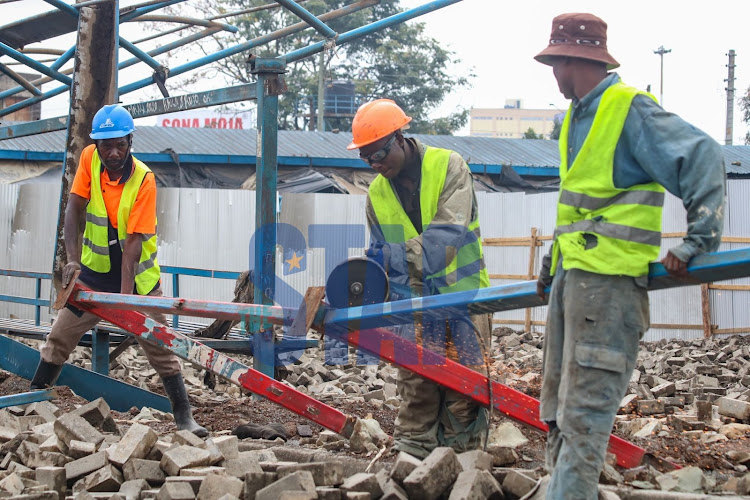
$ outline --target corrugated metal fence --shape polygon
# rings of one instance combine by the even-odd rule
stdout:
[[[164,265],[240,272],[248,268],[254,222],[255,192],[247,191],[166,188],[159,191],[158,206],[159,261]],[[368,243],[364,210],[365,196],[329,194],[287,194],[281,202],[280,222],[293,227],[284,237],[279,236],[277,299],[282,305],[296,307],[308,286],[322,285],[332,265],[349,256],[362,254]],[[557,193],[527,195],[522,193],[478,193],[482,234],[486,241],[485,256],[493,285],[518,281],[537,273],[542,256],[550,249]],[[0,268],[24,271],[49,272],[51,267],[60,188],[50,184],[0,185],[0,245]],[[704,319],[701,309],[701,287],[696,286],[651,293],[652,328],[646,336],[647,341],[668,338],[692,339],[703,337]],[[750,291],[731,289],[735,285],[750,285],[749,278],[719,284],[706,290],[710,303],[710,322],[715,333],[733,333],[738,329],[750,330]],[[747,246],[750,224],[744,205],[750,197],[750,180],[728,180],[729,202],[722,250]],[[179,295],[196,299],[229,301],[233,296],[234,282],[227,280],[182,276]],[[521,330],[526,324],[542,331],[546,312],[541,306],[528,312],[521,310],[496,314],[495,322]],[[680,200],[668,195],[665,205],[663,231],[668,236],[685,232],[685,213]],[[33,297],[36,285],[35,280],[0,276],[0,294]],[[32,306],[0,302],[0,317],[33,319],[34,310]],[[301,240],[303,256],[300,269],[290,269],[290,252],[299,252]],[[679,243],[679,236],[665,238],[662,253]],[[172,280],[166,274],[163,280],[165,295],[172,295]],[[41,297],[49,297],[49,281],[44,281]],[[532,228],[536,228],[536,246],[531,246]],[[41,320],[49,321],[49,312],[43,310]]]

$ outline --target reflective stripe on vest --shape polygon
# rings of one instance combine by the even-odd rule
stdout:
[[[590,130],[572,165],[568,167],[568,137],[572,105],[567,113],[561,129],[559,144],[561,157],[560,186],[551,273],[554,275],[561,253],[565,269],[580,269],[601,274],[614,275],[641,276],[647,274],[649,262],[658,257],[661,237],[662,207],[664,199],[664,187],[653,182],[620,189],[614,186],[613,176],[615,151],[633,99],[638,94],[653,96],[618,82],[604,91]]]
[[[98,151],[94,150],[91,162],[91,194],[87,208],[81,262],[91,270],[100,273],[107,273],[111,271],[111,263],[109,255],[108,226],[109,222],[101,186],[101,163]],[[155,234],[143,235],[142,249],[135,275],[135,282],[137,293],[144,295],[149,293],[159,281],[160,271],[156,258],[157,243]],[[123,187],[118,213],[118,236],[120,247],[124,249],[124,244],[127,237],[127,222],[141,185],[146,175],[150,170],[145,164],[133,157],[134,171]]]
[[[427,277],[440,293],[472,290],[489,286],[489,277],[483,258],[478,216],[469,226],[466,235],[467,242],[460,247],[451,262],[443,269]],[[369,188],[369,196],[381,230],[387,243],[405,243],[408,239],[416,238],[419,234],[404,210],[388,179],[378,175]],[[427,147],[422,162],[420,188],[420,209],[423,226],[427,228],[437,212],[439,196],[443,192],[451,150]]]

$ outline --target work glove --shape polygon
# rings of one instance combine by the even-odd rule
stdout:
[[[380,240],[374,240],[371,244],[369,249],[365,253],[366,256],[379,264],[388,272],[390,265],[391,250],[389,244]]]
[[[544,301],[546,297],[545,289],[550,286],[552,282],[552,277],[550,276],[551,260],[551,252],[546,255],[542,258],[542,263],[537,282],[537,295]]]
[[[62,274],[62,287],[67,288],[75,272],[76,271],[81,269],[80,263],[73,261],[66,263],[63,269]]]

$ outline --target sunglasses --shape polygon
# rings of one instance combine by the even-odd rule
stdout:
[[[369,155],[365,156],[360,155],[361,159],[369,164],[382,162],[388,155],[391,149],[395,139],[396,135],[394,134],[381,149],[376,151]]]

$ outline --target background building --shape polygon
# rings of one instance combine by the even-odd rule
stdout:
[[[9,114],[2,119],[3,122],[18,122],[39,120],[41,115],[41,102],[39,102]],[[0,99],[0,109],[5,108],[17,103],[33,97],[29,91],[25,90],[10,96]],[[8,90],[20,86],[17,82],[4,74],[0,74],[0,91]],[[32,81],[40,77],[41,75],[25,73],[17,73],[28,81]],[[40,84],[35,87],[41,89]]]
[[[542,135],[548,140],[554,128],[554,122],[556,115],[561,122],[565,112],[555,109],[523,109],[521,99],[506,99],[504,108],[472,108],[470,112],[470,135],[481,137],[516,138],[523,138],[525,133],[531,128],[538,135]]]

